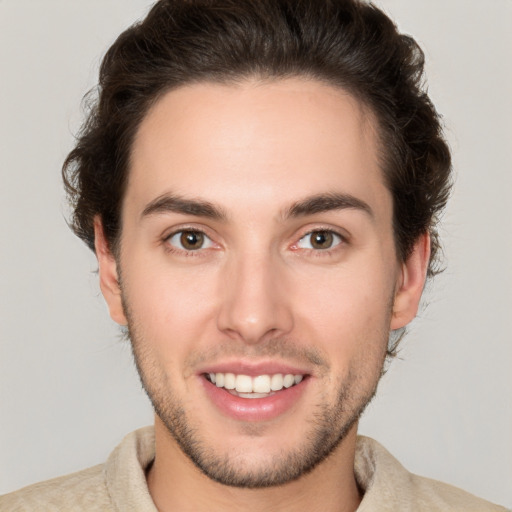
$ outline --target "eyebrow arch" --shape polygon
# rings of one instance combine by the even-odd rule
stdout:
[[[150,202],[144,209],[141,215],[141,218],[158,214],[172,212],[182,214],[208,218],[213,220],[226,221],[227,215],[219,208],[207,201],[185,198],[181,196],[173,194],[163,194]]]
[[[284,218],[297,217],[305,216],[334,210],[349,209],[353,209],[361,211],[368,215],[373,220],[374,214],[370,206],[364,201],[349,194],[337,193],[328,193],[324,194],[320,194],[308,197],[304,199],[294,203],[284,211]]]

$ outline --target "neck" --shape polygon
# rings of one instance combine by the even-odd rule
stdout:
[[[261,512],[271,510],[275,512],[301,511],[344,512],[354,512],[362,499],[354,475],[354,460],[357,431],[357,424],[352,427],[343,440],[328,458],[307,474],[284,485],[259,489],[248,489],[231,487],[215,482],[201,472],[183,453],[157,416],[155,423],[156,457],[147,474],[148,487],[153,500],[159,512],[178,510],[185,512],[218,512],[222,511],[237,512]]]

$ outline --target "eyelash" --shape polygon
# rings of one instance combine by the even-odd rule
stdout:
[[[332,228],[325,228],[319,227],[306,232],[301,235],[297,242],[293,243],[290,248],[295,251],[301,250],[318,257],[332,256],[340,246],[346,245],[348,242],[347,237]],[[170,253],[182,255],[186,257],[198,257],[205,256],[204,249],[208,249],[211,247],[201,247],[195,250],[189,250],[173,246],[169,241],[176,236],[185,233],[197,233],[203,235],[213,245],[215,244],[210,236],[202,229],[194,227],[183,227],[173,231],[162,239],[166,251]],[[301,241],[307,237],[316,233],[327,233],[331,234],[339,240],[336,244],[325,249],[303,248],[298,246]]]
[[[163,243],[165,250],[169,253],[176,254],[187,257],[200,257],[205,255],[204,252],[203,247],[195,250],[189,250],[173,246],[170,242],[171,239],[177,235],[185,233],[197,233],[203,236],[213,244],[211,237],[203,230],[195,227],[182,227],[182,228],[175,230],[163,238]]]
[[[348,243],[348,240],[346,236],[331,228],[326,228],[319,227],[309,230],[301,236],[298,241],[291,246],[293,250],[302,250],[307,252],[315,257],[327,257],[335,255],[340,248]],[[337,244],[334,240],[334,245],[325,249],[304,248],[300,248],[299,245],[300,242],[307,237],[315,234],[316,233],[328,233],[338,239]]]

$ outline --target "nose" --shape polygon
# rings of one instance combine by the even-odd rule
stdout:
[[[228,263],[220,284],[222,299],[217,321],[219,330],[248,344],[254,344],[289,333],[293,327],[293,318],[290,298],[286,291],[286,287],[283,269],[279,267],[279,262],[273,261],[271,256],[265,255],[246,255]]]

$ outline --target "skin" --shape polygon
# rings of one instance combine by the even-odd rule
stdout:
[[[133,147],[129,180],[122,208],[122,231],[119,257],[113,256],[104,237],[100,219],[96,218],[96,245],[102,290],[114,321],[129,326],[136,360],[146,389],[155,406],[156,459],[148,472],[149,490],[159,510],[309,510],[355,510],[362,499],[353,472],[358,417],[374,393],[380,377],[390,330],[401,328],[414,319],[425,280],[429,251],[428,235],[419,237],[407,262],[397,259],[392,228],[392,199],[379,170],[377,129],[373,116],[345,91],[317,82],[298,78],[270,82],[251,80],[236,85],[194,84],[169,92],[155,104],[141,124]],[[202,373],[210,364],[291,364],[308,376],[291,408],[269,420],[242,420],[224,415],[206,395]],[[304,460],[319,451],[311,440],[323,434],[320,446],[328,446],[329,456],[318,461],[308,473],[284,476],[292,458]],[[182,450],[183,425],[194,430],[193,437],[202,449],[205,476]],[[220,483],[214,469],[215,461],[224,461],[236,476],[252,479],[254,489]],[[197,250],[186,250],[180,243],[180,230],[204,232],[206,243]],[[350,200],[335,208],[313,208],[305,199],[322,196],[325,206],[328,193]],[[311,232],[334,233],[331,245],[320,249],[311,245]],[[184,211],[176,197],[200,202],[203,208]],[[281,485],[256,488],[271,473]],[[161,198],[173,195],[172,205]]]

